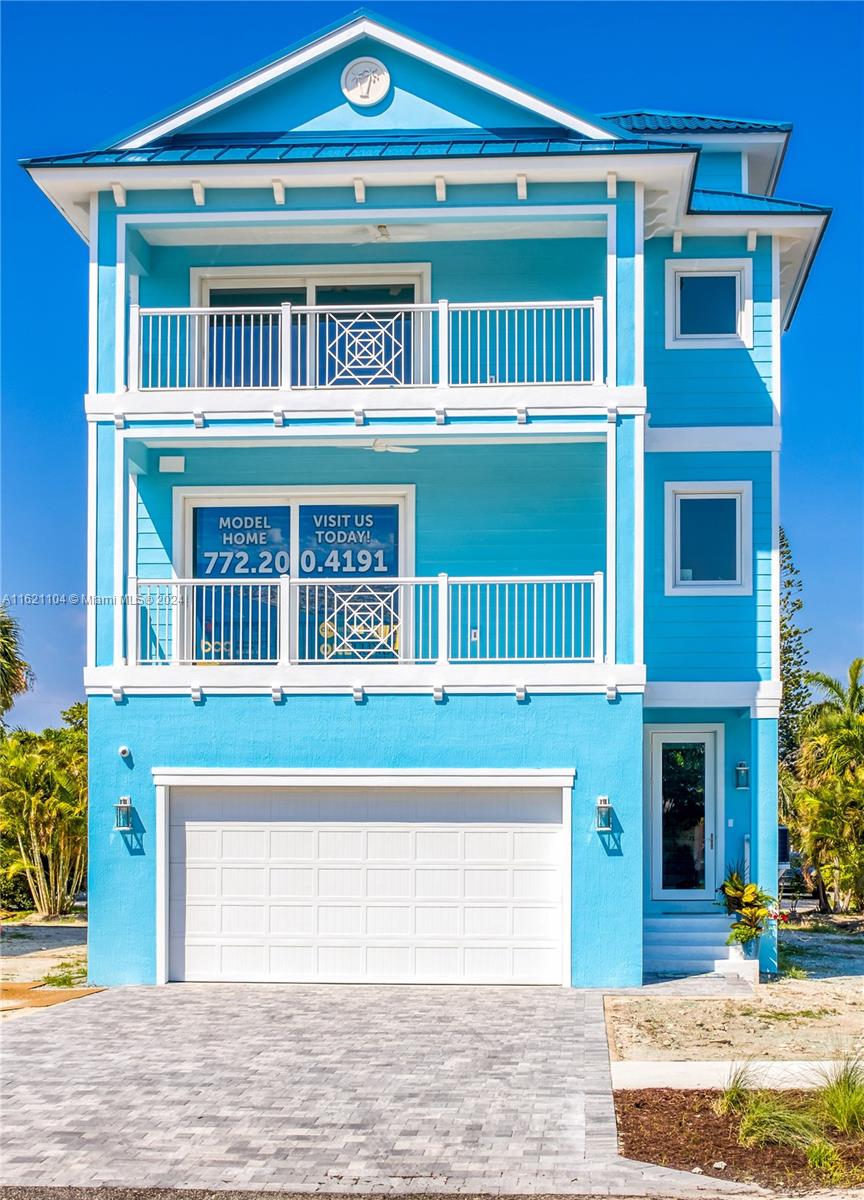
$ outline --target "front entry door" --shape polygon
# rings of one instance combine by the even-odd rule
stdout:
[[[682,730],[652,732],[650,742],[650,773],[652,864],[652,898],[657,899],[699,900],[716,898],[718,844],[717,749],[715,732],[693,732]]]

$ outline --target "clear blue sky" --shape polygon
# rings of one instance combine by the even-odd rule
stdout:
[[[862,397],[862,211],[862,7],[855,3],[450,3],[379,3],[374,10],[589,112],[643,107],[790,120],[795,127],[778,195],[833,206],[836,211],[791,332],[784,339],[784,428],[782,518],[805,580],[812,665],[839,675],[854,655],[864,653],[864,401]],[[3,256],[2,267],[3,431],[2,593],[85,591],[85,430],[87,249],[15,163],[19,156],[86,150],[354,10],[356,3],[40,3],[3,3]],[[38,686],[14,708],[11,721],[38,728],[56,720],[60,708],[83,695],[84,613],[76,608],[16,608]]]

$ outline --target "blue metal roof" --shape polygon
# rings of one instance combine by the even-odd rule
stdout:
[[[792,129],[791,123],[671,112],[644,109],[642,110],[602,114],[604,118],[617,124],[627,131],[640,133],[741,132],[788,132]]]
[[[692,145],[631,139],[595,141],[567,131],[532,130],[480,131],[455,135],[438,131],[412,135],[363,136],[327,135],[303,136],[291,132],[242,135],[177,135],[135,150],[98,150],[20,160],[25,168],[117,165],[125,166],[206,163],[211,164],[266,163],[433,158],[537,156],[694,151]]]
[[[827,207],[779,199],[773,196],[765,196],[706,189],[694,189],[691,197],[690,212],[695,214],[704,213],[746,213],[824,215],[830,214],[832,210]]]

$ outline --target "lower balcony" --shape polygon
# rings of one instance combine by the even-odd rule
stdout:
[[[324,580],[282,577],[265,580],[160,579],[132,581],[132,605],[128,622],[129,663],[152,675],[154,684],[165,676],[221,684],[226,680],[277,679],[283,685],[361,686],[366,685],[517,684],[524,677],[551,683],[587,679],[586,668],[602,668],[604,653],[604,592],[602,572],[587,576],[515,577],[347,579],[343,576]]]

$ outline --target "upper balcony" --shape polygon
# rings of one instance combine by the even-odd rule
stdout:
[[[129,373],[130,389],[144,393],[300,392],[354,390],[481,388],[574,387],[601,385],[604,380],[603,297],[586,300],[520,302],[367,304],[160,308],[130,306]]]

